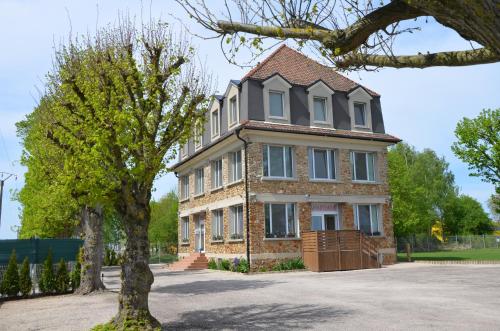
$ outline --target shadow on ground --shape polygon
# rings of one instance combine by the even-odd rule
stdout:
[[[192,282],[165,286],[161,286],[153,288],[153,292],[158,293],[164,293],[186,295],[186,296],[195,295],[217,293],[263,288],[278,283],[273,281],[240,280],[210,280],[208,281],[196,281]]]
[[[224,329],[261,330],[283,330],[311,328],[314,324],[327,322],[333,323],[346,317],[352,312],[342,309],[312,305],[269,304],[267,305],[249,305],[233,307],[227,307],[209,310],[200,310],[192,311],[182,314],[178,321],[163,324],[163,330]]]

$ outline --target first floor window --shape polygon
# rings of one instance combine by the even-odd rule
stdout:
[[[354,205],[354,209],[355,227],[359,230],[368,235],[378,236],[382,234],[382,224],[380,220],[380,206],[375,204],[358,204]]]
[[[231,239],[243,239],[243,206],[241,205],[237,205],[239,206],[234,206],[230,207],[231,214],[230,223],[230,235]]]
[[[189,240],[189,217],[182,217],[181,220],[181,233],[182,241],[184,242],[188,242]]]
[[[367,126],[366,122],[366,104],[364,103],[354,103],[354,108],[355,126],[360,126],[364,127]]]
[[[310,154],[310,173],[314,179],[330,179],[332,180],[336,178],[335,159],[335,151],[327,149],[312,148]]]
[[[326,101],[328,99],[324,98],[318,97],[314,97],[313,101],[314,111],[314,121],[321,122],[327,122]]]
[[[367,152],[351,152],[352,174],[352,179],[358,181],[375,181],[375,153]]]
[[[284,118],[284,105],[283,98],[284,94],[283,92],[275,91],[270,91],[269,94],[269,107],[270,113],[268,114],[272,117]]]
[[[241,150],[238,151],[229,153],[230,167],[230,178],[231,182],[235,182],[242,179],[242,154]]]
[[[223,186],[223,182],[222,163],[222,159],[217,159],[219,160],[212,161],[212,187],[213,189],[218,188]]]
[[[266,177],[270,177],[293,178],[293,162],[292,147],[288,146],[263,145],[263,175]]]
[[[278,238],[297,237],[296,206],[294,203],[277,203],[273,204],[267,203],[265,205],[265,216],[266,238]]]
[[[212,240],[216,241],[223,240],[224,227],[223,224],[223,209],[220,209],[212,211]]]
[[[197,168],[195,172],[195,193],[196,195],[201,194],[204,192],[204,169],[202,168]]]
[[[181,199],[188,199],[189,197],[189,176],[187,175],[181,177]]]

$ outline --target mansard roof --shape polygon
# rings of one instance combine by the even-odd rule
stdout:
[[[299,52],[283,44],[269,56],[250,71],[241,80],[254,79],[263,81],[276,74],[278,74],[292,84],[304,86],[309,86],[320,80],[329,86],[334,91],[350,92],[361,85],[338,73],[332,68],[321,64]],[[375,92],[370,90],[364,87],[372,96],[380,96]]]

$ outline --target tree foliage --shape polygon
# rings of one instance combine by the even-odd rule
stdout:
[[[452,150],[456,156],[469,165],[470,175],[480,177],[483,181],[488,182],[493,184],[500,194],[500,108],[494,110],[490,109],[484,109],[475,119],[463,118],[457,125],[455,132],[458,141],[452,145]]]
[[[68,291],[70,284],[70,279],[68,271],[66,264],[66,262],[61,258],[58,265],[56,274],[55,279],[55,288],[57,293],[65,293]]]
[[[50,248],[47,255],[42,268],[41,276],[39,282],[39,288],[41,292],[45,294],[54,292],[56,288],[56,281],[54,272],[53,267],[53,263],[52,252]]]
[[[177,194],[173,191],[171,191],[157,201],[151,201],[151,221],[149,229],[149,240],[153,243],[165,243],[176,244],[178,239],[178,199]]]
[[[320,55],[334,63],[337,67],[353,69],[370,67],[407,67],[422,68],[434,66],[462,66],[498,62],[500,58],[500,10],[496,0],[457,1],[452,2],[429,0],[356,1],[344,0],[333,1],[311,0],[226,0],[220,11],[215,10],[213,4],[205,0],[176,0],[196,22],[215,34],[206,37],[220,38],[227,57],[233,62],[238,51],[245,47],[258,54],[270,45],[264,40],[271,39],[278,43],[288,39],[296,41],[299,47],[307,44],[318,51]],[[429,53],[426,49],[414,55],[398,55],[393,52],[397,37],[403,34],[415,33],[424,28],[429,16],[442,25],[455,31],[466,40],[475,42],[482,46],[476,49]]]
[[[470,196],[465,195],[461,195],[457,197],[450,198],[444,210],[443,216],[445,232],[452,235],[456,235],[473,234],[477,235],[488,234],[494,230],[492,221],[490,219],[479,202]]]
[[[31,293],[32,287],[32,281],[30,273],[30,266],[28,257],[25,257],[22,264],[20,272],[19,281],[19,286],[21,294],[26,297],[27,296]]]

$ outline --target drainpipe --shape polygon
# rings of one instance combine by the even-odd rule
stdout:
[[[178,235],[177,246],[177,257],[179,261],[179,237]],[[179,202],[178,204],[178,210],[177,214],[178,224],[180,220],[180,213]],[[177,177],[175,178],[179,179],[179,176],[177,172],[174,172],[174,175]],[[177,181],[178,185],[179,184],[179,180],[178,179]],[[179,189],[178,187],[178,191],[179,193]],[[179,196],[178,199],[179,201]],[[179,230],[178,228],[177,231]],[[182,227],[182,224],[181,225]],[[179,235],[179,232],[178,233]]]
[[[236,137],[243,142],[244,146],[245,160],[245,194],[246,216],[246,250],[247,260],[250,268],[251,265],[250,256],[250,237],[249,206],[249,197],[248,174],[248,153],[247,149],[248,145],[248,141],[240,137],[241,127],[235,130]]]

